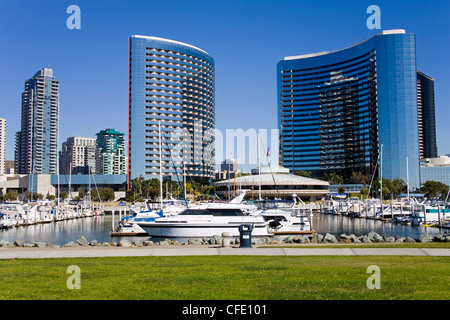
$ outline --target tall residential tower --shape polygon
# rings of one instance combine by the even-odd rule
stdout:
[[[129,130],[128,135],[129,181],[142,175],[145,179],[158,178],[161,170],[163,176],[176,179],[176,174],[182,175],[184,171],[193,178],[213,178],[215,166],[214,141],[215,117],[215,80],[214,61],[210,55],[201,49],[181,42],[154,37],[133,35],[129,39]],[[160,150],[162,160],[160,165]]]
[[[438,154],[436,136],[435,102],[434,91],[434,79],[419,71],[417,73],[417,93],[418,109],[419,131],[419,146],[420,158],[437,158]]]
[[[59,121],[59,82],[53,78],[53,69],[44,68],[36,73],[31,79],[25,81],[25,89],[22,95],[21,130],[16,133],[15,164],[15,172],[19,174],[57,174],[57,156]]]
[[[119,132],[114,129],[105,129],[96,134],[97,135],[96,144],[96,164],[97,174],[106,175],[121,175],[126,174],[124,139],[124,133]]]

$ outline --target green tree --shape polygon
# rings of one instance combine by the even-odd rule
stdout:
[[[100,188],[98,192],[100,195],[102,201],[110,201],[114,200],[115,196],[114,194],[114,190],[111,188]]]
[[[134,193],[135,196],[142,196],[143,192],[142,189],[142,185],[145,180],[142,175],[133,179],[131,185],[132,183],[132,189]]]
[[[46,199],[52,201],[53,199],[54,201],[56,197],[54,196],[56,195],[53,195],[47,194]]]
[[[67,193],[69,192],[63,191],[61,193],[60,191],[60,196],[63,200],[67,198],[68,198],[69,194]]]
[[[368,198],[369,188],[363,187],[360,191],[361,194],[364,199],[367,199]]]
[[[310,171],[298,170],[294,172],[294,175],[306,177],[310,178],[312,177],[312,173]]]
[[[335,185],[339,185],[344,183],[344,177],[334,172],[330,172],[332,173],[324,173],[321,179],[329,182],[330,184]]]
[[[390,191],[389,187],[383,185],[383,200],[389,200],[392,194],[391,189]]]
[[[435,198],[441,194],[444,199],[448,193],[449,187],[441,182],[435,181],[426,181],[423,185],[421,189],[422,192],[428,196],[426,197]]]
[[[40,193],[37,193],[33,195],[33,199],[36,200],[40,200],[44,199],[44,195]]]
[[[402,194],[406,186],[406,185],[402,179],[395,179],[391,181],[391,182],[388,186],[392,195],[396,198],[398,198],[399,195]]]
[[[337,189],[337,190],[339,194],[340,195],[344,194],[346,190],[345,186],[339,186]]]
[[[113,188],[105,187],[98,189],[98,193],[97,195],[97,192],[93,192],[92,197],[93,200],[96,201],[110,201],[114,200],[115,196]],[[98,199],[98,195],[99,194],[100,195],[100,199]]]
[[[130,202],[136,201],[135,200],[135,192],[131,189],[126,191],[125,201]]]
[[[353,171],[349,179],[349,183],[352,184],[358,184],[367,185],[369,181],[368,177],[361,172],[358,171],[358,172]]]
[[[4,199],[7,201],[16,201],[18,199],[18,195],[16,191],[11,191],[7,192],[4,196]]]

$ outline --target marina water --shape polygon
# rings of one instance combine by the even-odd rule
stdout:
[[[131,241],[134,237],[111,237],[110,234],[112,226],[112,216],[109,214],[99,216],[95,216],[61,221],[10,228],[5,230],[0,230],[0,240],[12,242],[19,240],[23,240],[27,242],[39,241],[60,246],[72,241],[76,241],[83,236],[89,241],[96,240],[100,243],[107,242],[118,242],[122,239],[127,239]],[[326,214],[315,213],[313,217],[312,229],[321,234],[330,233],[338,237],[341,234],[354,234],[358,236],[374,231],[381,235],[409,237],[416,239],[424,233],[434,236],[440,233],[444,233],[445,229],[408,225],[397,224],[370,219],[360,218],[355,218]],[[149,236],[140,236],[139,239],[144,240],[149,239],[155,242],[162,240],[161,238],[152,238]],[[117,226],[118,217],[116,213],[115,220]]]

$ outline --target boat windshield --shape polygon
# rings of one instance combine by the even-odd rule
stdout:
[[[244,216],[244,214],[241,210],[237,208],[233,209],[234,208],[228,209],[219,208],[221,209],[208,208],[210,209],[188,209],[179,214],[182,215],[203,215],[224,216]]]
[[[175,206],[185,206],[185,202],[182,200],[164,200],[162,204],[163,209],[164,208],[167,208]],[[161,202],[155,202],[147,201],[146,203],[148,210],[161,210]]]
[[[268,209],[287,208],[292,208],[294,204],[294,201],[290,200],[263,200],[259,201],[254,202],[259,209]]]

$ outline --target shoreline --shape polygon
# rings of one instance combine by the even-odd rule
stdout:
[[[33,248],[20,247],[6,248],[0,248],[0,260],[11,259],[33,259],[56,258],[86,258],[140,256],[144,257],[161,256],[225,256],[230,255],[245,256],[247,255],[256,256],[381,256],[428,256],[432,257],[441,256],[450,256],[450,248],[391,248],[381,247],[361,248],[362,244],[351,244],[350,247],[339,244],[334,244],[333,247],[322,247],[322,244],[300,246],[297,244],[280,247],[272,247],[268,246],[247,248],[215,246],[204,246],[198,245],[186,247],[181,246],[167,245],[148,247],[96,247],[86,246],[53,248],[55,247]]]
[[[414,239],[410,237],[381,235],[374,231],[358,236],[354,234],[341,234],[337,237],[330,233],[323,234],[312,231],[314,233],[299,235],[273,235],[262,237],[254,237],[250,240],[252,245],[258,246],[263,245],[310,244],[338,244],[340,243],[349,244],[396,243],[396,244],[407,243],[411,244],[418,243],[450,243],[450,231],[446,231],[442,234],[438,234],[434,236],[424,233],[420,234],[418,238]],[[197,245],[204,247],[210,245],[231,247],[234,246],[240,246],[240,237],[229,237],[226,233],[221,236],[217,235],[209,237],[182,239],[172,238],[152,241],[152,238],[144,240],[138,236],[130,238],[126,236],[120,238],[117,243],[114,239],[108,242],[101,242],[95,240],[88,241],[83,235],[77,240],[69,242],[63,245],[56,245],[39,241],[26,242],[25,240],[18,239],[13,242],[5,240],[0,240],[0,247],[3,248],[25,247],[30,248],[54,248],[77,247],[142,247],[165,246],[165,245],[176,246],[191,247]]]

